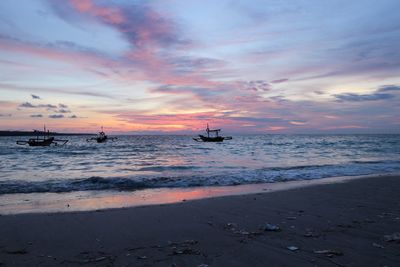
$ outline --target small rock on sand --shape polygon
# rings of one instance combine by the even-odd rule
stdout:
[[[16,249],[14,250],[6,250],[5,252],[8,254],[12,254],[16,255],[17,254],[21,255],[29,253],[25,250],[27,249]]]
[[[281,231],[281,229],[278,225],[274,225],[272,224],[266,223],[264,227],[264,230],[267,231]]]
[[[335,255],[336,256],[342,256],[343,254],[344,253],[338,250],[333,250],[329,249],[327,250],[318,250],[314,251],[314,253],[319,254],[324,254],[328,256],[329,257],[331,257]]]
[[[384,241],[389,242],[400,242],[400,233],[398,232],[394,232],[396,233],[393,233],[389,235],[384,235]]]
[[[376,243],[371,244],[375,247],[380,248],[382,248],[383,250],[384,246],[377,243]]]
[[[291,251],[295,251],[299,250],[299,248],[295,246],[288,246],[287,249]]]

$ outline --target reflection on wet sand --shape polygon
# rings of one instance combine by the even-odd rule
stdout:
[[[191,200],[232,195],[237,195],[285,190],[313,185],[341,182],[367,176],[353,176],[351,177],[338,177],[314,180],[295,181],[263,184],[256,184],[232,186],[208,187],[148,189],[130,192],[94,191],[88,191],[68,193],[47,193],[45,197],[41,194],[17,194],[0,196],[0,203],[8,203],[6,204],[0,204],[0,214],[34,213],[39,212],[67,212],[78,211],[101,210],[106,209],[175,203]]]

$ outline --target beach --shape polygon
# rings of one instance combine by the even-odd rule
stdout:
[[[263,193],[219,197],[168,204],[82,212],[22,214],[0,216],[0,266],[399,266],[400,259],[400,236],[396,235],[400,230],[400,175],[372,177]]]

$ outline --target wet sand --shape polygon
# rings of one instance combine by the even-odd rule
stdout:
[[[341,183],[319,185],[274,192],[188,201],[172,204],[98,211],[63,213],[9,215],[0,216],[0,266],[223,266],[400,266],[400,176],[381,176],[351,180]],[[266,222],[270,224],[269,231],[265,231]]]

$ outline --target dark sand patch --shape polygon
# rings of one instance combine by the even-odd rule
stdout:
[[[0,216],[0,266],[208,266],[394,266],[400,266],[400,242],[394,238],[400,230],[400,177],[396,176],[378,177],[353,180],[343,183],[320,185],[270,193],[225,197],[183,202],[178,204],[141,207],[93,212],[46,214],[29,214]],[[272,230],[271,226],[277,226],[280,230]]]

